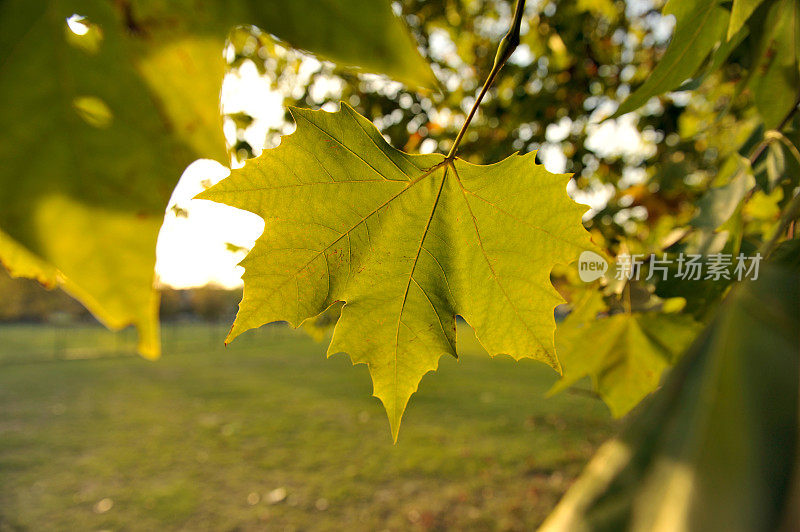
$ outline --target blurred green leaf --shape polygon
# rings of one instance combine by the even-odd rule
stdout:
[[[731,13],[727,36],[728,40],[729,40],[742,29],[749,18],[753,13],[765,0],[733,0]]]
[[[646,396],[657,388],[663,371],[674,363],[677,356],[691,343],[699,329],[699,324],[689,316],[654,312],[642,313],[621,313],[606,317],[598,317],[597,312],[604,307],[599,292],[590,292],[556,330],[556,348],[562,368],[562,377],[551,389],[549,394],[554,394],[571,386],[586,376],[590,376],[595,390],[607,405],[616,418],[626,414]]]
[[[131,0],[128,16],[144,32],[157,35],[160,41],[181,40],[182,35],[209,37],[215,41],[217,48],[214,59],[221,54],[223,40],[233,26],[240,25],[255,25],[287,42],[294,47],[318,54],[325,58],[371,72],[381,73],[415,87],[433,89],[437,82],[430,68],[417,49],[416,44],[399,18],[395,16],[388,0],[340,0],[330,1],[308,0],[235,0],[231,1],[209,0]]]
[[[777,265],[763,267],[759,280],[737,285],[714,320],[687,352],[664,385],[621,436],[605,444],[542,527],[542,531],[627,530],[714,530],[737,531],[776,530],[786,517],[792,472],[796,472],[798,443],[798,331],[800,327],[800,278],[796,270]]]
[[[732,54],[738,47],[749,35],[749,28],[744,26],[727,40],[721,40],[711,54],[711,59],[708,65],[702,68],[700,74],[696,76],[679,87],[676,91],[686,91],[698,89],[707,78],[722,67]]]
[[[726,166],[720,172],[732,175],[727,184],[712,188],[705,193],[697,203],[698,210],[690,223],[695,227],[711,230],[717,229],[730,219],[749,190],[755,186],[755,181],[749,161],[737,154],[733,154],[726,162]]]
[[[756,105],[767,129],[775,129],[798,102],[800,92],[800,3],[795,0],[776,0],[770,7],[766,20],[760,47],[760,58],[755,66],[749,85],[753,92]]]
[[[158,356],[157,296],[152,287],[156,240],[171,190],[187,164],[201,156],[229,164],[219,111],[219,92],[225,66],[222,54],[225,36],[234,23],[257,23],[292,43],[342,61],[386,73],[418,85],[432,86],[433,76],[387,1],[360,0],[332,3],[305,1],[234,2],[62,0],[39,2],[0,0],[0,97],[5,103],[0,110],[0,231],[0,258],[13,275],[35,277],[50,286],[60,285],[87,306],[104,324],[116,329],[133,323],[140,329],[140,351],[148,357]]]
[[[767,152],[765,158],[765,166],[767,174],[769,189],[773,189],[782,179],[786,170],[786,159],[783,146],[777,142],[771,142],[767,148]]]
[[[140,330],[140,350],[149,357],[158,355],[157,296],[152,290],[156,239],[172,187],[193,156],[187,138],[172,132],[148,87],[131,62],[126,35],[121,28],[113,5],[104,1],[64,2],[28,2],[5,0],[0,6],[0,100],[14,104],[0,106],[0,206],[0,227],[8,237],[0,240],[0,257],[13,274],[33,277],[45,270],[50,285],[60,284],[107,325],[116,329],[134,322]],[[78,8],[85,19],[75,24],[79,32],[85,20],[103,33],[100,45],[78,46],[81,36],[67,27],[67,18],[74,14]]]
[[[622,103],[612,118],[634,111],[646,103],[650,98],[671,90],[675,89],[694,74],[715,46],[723,37],[729,18],[728,11],[720,5],[720,0],[702,0],[696,1],[670,0],[664,8],[664,14],[676,16],[676,29],[668,48],[664,55],[642,85]]]

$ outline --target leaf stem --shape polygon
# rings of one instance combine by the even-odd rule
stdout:
[[[765,132],[764,137],[760,143],[753,148],[747,159],[751,168],[755,166],[756,161],[762,156],[769,144],[775,140],[781,140],[781,137],[785,138],[781,132],[790,122],[800,107],[800,91],[792,108],[776,127],[775,129]],[[742,201],[747,203],[756,191],[757,185],[747,191]],[[740,168],[733,177],[737,177],[745,170]],[[772,136],[769,133],[778,134]]]
[[[794,195],[794,197],[784,206],[775,232],[771,238],[760,247],[759,251],[765,258],[772,252],[779,242],[784,233],[790,228],[794,231],[794,223],[800,215],[800,191]],[[782,142],[786,143],[793,155],[797,153],[797,148],[783,135],[781,131],[791,120],[800,107],[800,92],[793,107],[776,128],[771,136],[769,130],[765,135],[765,139],[751,156],[750,160],[752,165],[766,148],[770,141],[777,139]],[[754,189],[749,192],[748,197],[753,191]]]
[[[800,192],[798,192],[784,208],[774,234],[758,251],[764,258],[768,257],[777,245],[787,230],[791,225],[800,215]]]
[[[800,92],[798,95],[792,108],[776,127],[774,130],[780,133],[783,129],[792,119],[800,106]],[[755,163],[763,153],[769,144],[771,139],[766,138],[754,149],[749,158],[751,165],[754,165]]]
[[[482,100],[496,78],[501,69],[518,45],[520,40],[520,34],[521,22],[524,11],[525,0],[517,0],[517,3],[511,27],[501,41],[498,47],[493,66],[476,99],[465,121],[451,147],[445,159],[446,160],[451,160],[455,159],[458,148],[470,123],[474,117]]]

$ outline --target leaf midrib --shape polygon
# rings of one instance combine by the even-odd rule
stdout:
[[[401,304],[396,331],[394,358],[394,369],[395,373],[394,382],[394,394],[393,413],[396,418],[397,415],[398,380],[399,382],[398,368],[399,334],[402,317],[405,307],[412,279],[426,238],[438,205],[447,177],[448,169],[453,166],[452,163],[447,163],[445,167],[441,182],[419,244],[410,272]],[[434,310],[444,333],[444,327],[434,306]],[[421,286],[420,289],[425,293]]]

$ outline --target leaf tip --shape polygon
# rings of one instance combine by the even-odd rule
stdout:
[[[247,329],[243,329],[238,326],[238,322],[239,321],[235,320],[224,341],[224,345],[227,347],[232,341]]]
[[[393,443],[396,444],[398,440],[399,430],[404,412],[411,394],[406,398],[405,402],[399,401],[395,397],[394,399],[382,397],[377,393],[373,393],[373,396],[379,399],[383,405],[386,412],[390,427],[390,430]]]
[[[144,358],[149,361],[154,361],[159,360],[161,356],[160,350],[151,350],[153,351],[142,349],[141,346],[138,350],[139,354]]]
[[[214,194],[210,192],[212,191],[213,187],[204,190],[195,195],[192,199],[195,200],[207,200],[214,201]]]
[[[161,356],[161,350],[159,341],[155,339],[142,338],[141,336],[137,348],[138,353],[147,360],[152,361],[158,360]],[[140,335],[142,335],[141,331]]]
[[[387,408],[387,414],[389,414],[389,419],[391,435],[394,446],[397,444],[399,434],[399,430],[403,414],[402,410],[399,414],[395,411],[393,415],[389,413]]]
[[[565,387],[563,384],[564,380],[563,379],[563,373],[562,378],[555,382],[544,394],[545,398],[550,398],[562,391]]]

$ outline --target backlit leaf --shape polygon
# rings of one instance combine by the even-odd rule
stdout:
[[[343,103],[338,113],[293,109],[298,131],[199,196],[253,212],[266,220],[265,231],[243,262],[244,296],[228,341],[247,330],[281,319],[297,326],[339,301],[344,302],[328,353],[348,352],[354,363],[368,363],[376,395],[385,405],[395,440],[404,408],[424,374],[436,369],[441,355],[456,355],[456,314],[464,317],[490,355],[505,353],[517,359],[534,358],[558,368],[553,342],[555,306],[562,301],[548,279],[554,264],[571,262],[592,245],[580,221],[585,208],[572,202],[565,192],[568,175],[553,175],[534,162],[535,154],[515,155],[490,166],[476,166],[459,159],[447,162],[441,154],[409,155],[392,148],[370,122]]]
[[[550,394],[562,391],[587,376],[591,377],[594,389],[608,406],[614,417],[624,416],[646,396],[657,388],[663,371],[672,365],[678,356],[691,342],[699,329],[698,324],[688,316],[678,314],[646,313],[623,313],[597,318],[597,310],[603,308],[600,292],[590,292],[587,298],[558,326],[556,334],[556,345],[564,376],[551,389]]]

